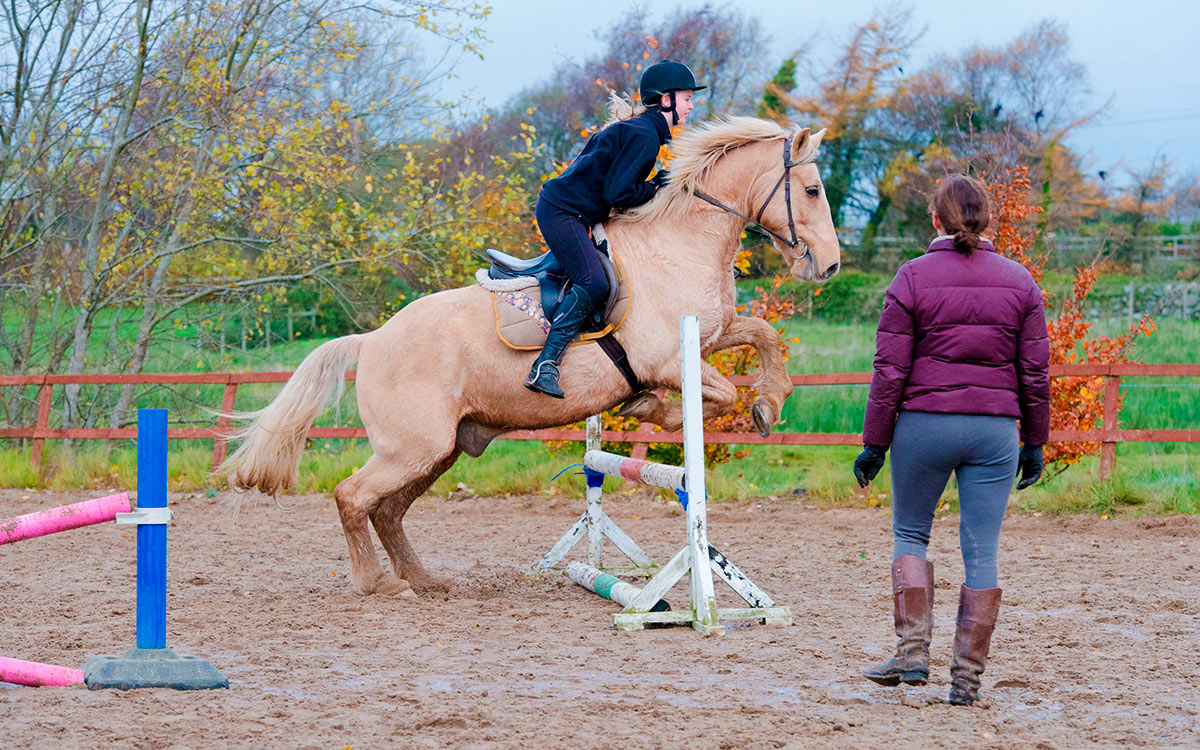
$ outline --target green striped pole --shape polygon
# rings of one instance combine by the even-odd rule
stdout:
[[[589,565],[579,562],[573,562],[568,565],[567,572],[569,578],[574,582],[600,596],[627,607],[642,590],[612,575],[603,572]],[[663,599],[659,599],[657,603],[649,610],[653,612],[670,611],[670,604]]]

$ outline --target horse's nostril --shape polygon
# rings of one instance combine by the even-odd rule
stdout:
[[[826,269],[822,277],[823,279],[827,280],[831,278],[836,275],[839,271],[840,267],[840,263],[834,263]]]

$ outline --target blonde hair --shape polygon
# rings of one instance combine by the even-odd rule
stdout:
[[[616,122],[627,120],[642,114],[646,109],[645,105],[628,93],[621,95],[613,91],[609,95],[608,110],[609,118],[602,127],[606,127]]]

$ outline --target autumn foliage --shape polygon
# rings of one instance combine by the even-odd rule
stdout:
[[[1139,336],[1150,336],[1157,328],[1148,313],[1132,325],[1127,332],[1115,337],[1098,336],[1089,338],[1091,323],[1084,319],[1084,305],[1094,285],[1102,260],[1098,255],[1088,266],[1076,268],[1076,275],[1070,294],[1059,303],[1044,291],[1047,314],[1051,364],[1102,364],[1128,362],[1130,351]],[[985,175],[984,180],[993,203],[993,232],[998,252],[1021,263],[1041,286],[1046,256],[1035,258],[1029,252],[1036,240],[1036,222],[1029,222],[1043,209],[1029,204],[1031,187],[1027,166],[1017,165],[995,175]],[[1094,430],[1101,425],[1104,408],[1102,396],[1103,379],[1096,375],[1051,378],[1051,430]],[[1084,456],[1097,454],[1100,445],[1096,443],[1052,443],[1045,448],[1046,460],[1062,471]],[[1056,306],[1058,310],[1057,318],[1050,313]]]
[[[759,288],[755,297],[737,308],[738,313],[766,320],[783,335],[786,322],[796,314],[796,305],[788,296],[777,293],[786,279],[776,275],[768,288]],[[752,388],[740,388],[731,413],[705,421],[704,429],[708,432],[738,432],[753,433],[755,429],[751,412],[756,395]],[[707,360],[723,375],[729,376],[753,374],[759,366],[759,358],[751,346],[742,346],[713,353]],[[750,453],[745,449],[735,451],[727,444],[706,444],[705,449],[706,463],[712,465],[743,458]],[[655,460],[667,463],[682,464],[683,457],[681,445],[651,443],[648,454]],[[637,419],[617,416],[615,412],[601,414],[603,430],[634,431],[641,426]],[[788,347],[780,338],[781,352],[786,362],[789,355]],[[739,255],[739,263],[744,263],[748,255],[746,250]],[[655,431],[662,430],[655,425]]]

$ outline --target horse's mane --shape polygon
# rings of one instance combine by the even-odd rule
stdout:
[[[692,204],[694,194],[718,160],[729,151],[753,143],[767,141],[780,141],[798,132],[796,127],[786,129],[775,121],[756,118],[727,116],[689,128],[673,141],[672,148],[675,154],[670,165],[670,182],[648,203],[620,214],[616,218],[631,222],[642,222],[681,216]]]

